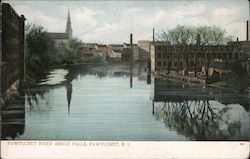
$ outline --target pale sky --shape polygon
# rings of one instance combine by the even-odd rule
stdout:
[[[146,0],[128,1],[123,0],[117,1],[82,1],[78,0],[72,1],[56,1],[46,0],[48,1],[36,0],[17,1],[11,0],[3,0],[3,2],[8,3],[16,10],[18,14],[24,14],[27,19],[26,23],[33,23],[41,25],[50,32],[64,32],[66,28],[67,14],[67,9],[70,9],[73,32],[73,36],[80,39],[84,42],[95,42],[107,44],[112,43],[118,43],[129,42],[129,34],[133,33],[135,43],[138,40],[152,40],[152,29],[155,28],[156,33],[176,27],[178,24],[183,25],[195,26],[200,25],[215,25],[225,29],[229,34],[239,38],[239,40],[246,40],[246,22],[249,18],[249,4],[248,0],[181,0],[174,1],[172,0],[144,1]]]

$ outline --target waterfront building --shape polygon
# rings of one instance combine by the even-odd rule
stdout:
[[[131,48],[131,45],[127,43],[124,43],[123,55],[123,59],[124,61],[128,61],[129,60],[131,55],[131,50],[130,52]],[[139,60],[140,52],[139,48],[137,44],[133,44],[132,47],[133,61],[137,61]]]
[[[240,51],[240,47],[233,45],[207,45],[203,46],[199,45],[171,45],[155,44],[151,46],[151,70],[154,72],[161,72],[165,73],[169,72],[173,70],[179,73],[179,71],[186,71],[184,70],[192,71],[196,70],[198,72],[202,72],[202,68],[208,68],[212,61],[231,62],[240,60],[243,55]]]
[[[152,44],[153,43],[149,40],[140,40],[138,41],[139,53],[139,61],[146,61],[149,56],[150,48],[150,47]]]

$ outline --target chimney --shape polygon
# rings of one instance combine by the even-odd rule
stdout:
[[[246,41],[249,41],[249,32],[248,28],[249,30],[248,21],[247,19],[247,24],[246,28],[247,26],[246,31]]]
[[[153,45],[155,41],[154,32],[154,27],[153,29]]]
[[[237,41],[239,41],[239,38],[237,36]]]

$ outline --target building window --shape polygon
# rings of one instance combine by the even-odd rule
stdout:
[[[222,54],[218,53],[217,58],[221,59],[221,55]]]
[[[157,63],[159,68],[161,66],[161,62],[160,62]]]
[[[177,62],[174,62],[174,66],[176,67],[177,66]]]
[[[163,54],[163,58],[166,58],[166,54]]]
[[[166,66],[166,62],[163,62],[163,66]]]
[[[223,53],[223,58],[226,59],[227,58],[227,54],[225,53]]]
[[[183,66],[183,62],[182,62],[179,63],[181,68]]]
[[[238,59],[238,53],[235,53],[234,56],[235,59]]]
[[[229,58],[232,59],[232,53],[230,51],[229,56]]]
[[[159,52],[157,55],[158,58],[161,58],[161,54]]]

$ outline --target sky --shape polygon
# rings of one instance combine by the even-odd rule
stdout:
[[[93,1],[85,1],[75,0],[71,1],[33,0],[28,0],[24,1],[20,0],[16,1],[12,0],[3,0],[4,3],[10,3],[19,15],[23,14],[27,19],[26,23],[34,23],[42,26],[49,32],[64,32],[66,28],[67,14],[67,10],[70,10],[73,33],[73,36],[85,42],[95,42],[105,44],[129,42],[129,34],[132,33],[135,43],[139,40],[152,40],[152,29],[155,28],[156,34],[172,29],[178,25],[198,26],[203,25],[215,25],[226,30],[228,34],[234,36],[234,38],[239,37],[239,40],[246,40],[246,22],[249,18],[249,0],[175,0],[155,0],[157,1],[143,0],[127,1],[123,0],[111,1],[112,0],[104,1],[97,0]]]

